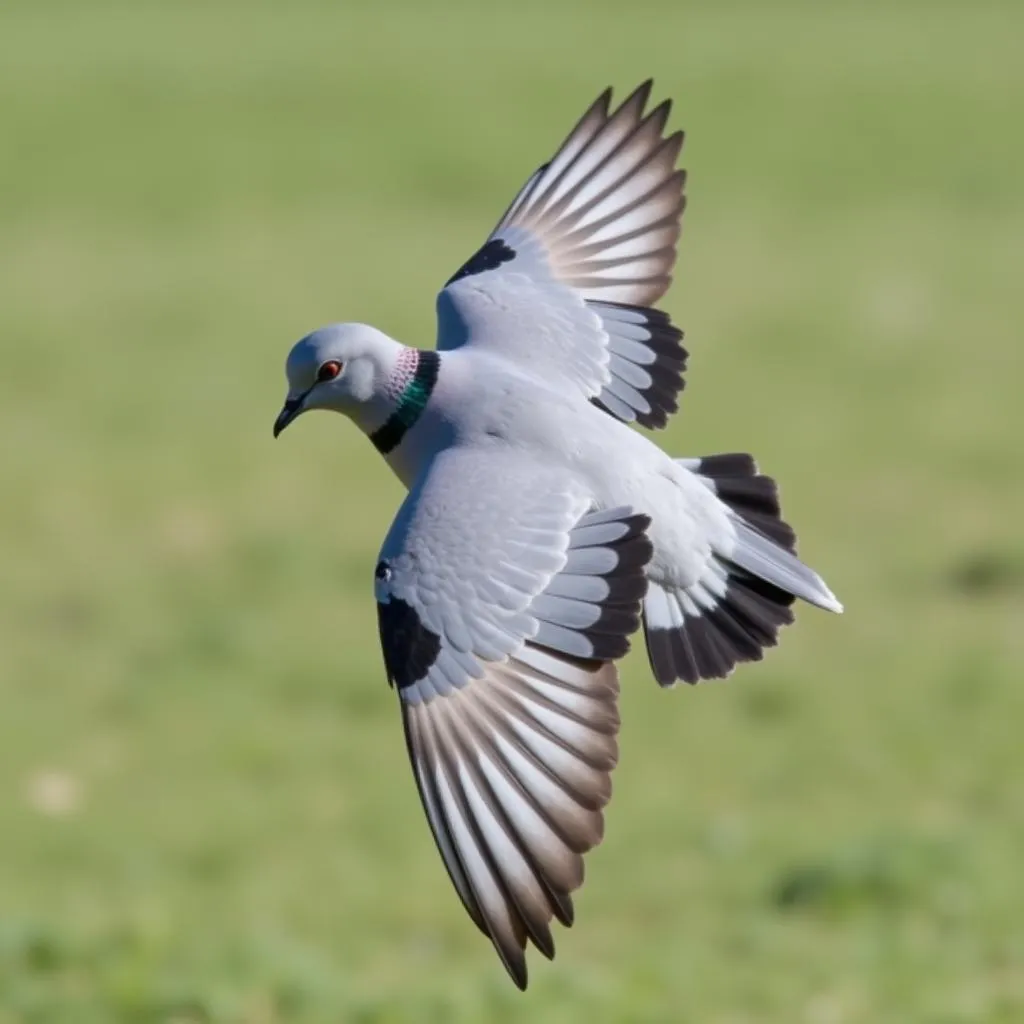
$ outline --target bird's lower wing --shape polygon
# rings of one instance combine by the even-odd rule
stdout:
[[[617,762],[618,674],[611,662],[582,662],[528,645],[505,663],[486,665],[483,676],[443,699],[401,706],[407,743],[421,799],[447,870],[470,916],[491,941],[517,986],[526,987],[525,945],[529,939],[548,959],[555,954],[550,922],[553,917],[568,927],[573,921],[572,893],[584,878],[583,854],[602,840],[603,808],[611,794],[611,772]]]
[[[492,450],[444,452],[412,489],[381,551],[376,590],[382,647],[389,680],[399,693],[409,752],[424,807],[449,874],[469,914],[494,945],[516,984],[526,987],[525,944],[530,940],[547,956],[553,955],[550,919],[572,922],[571,893],[582,881],[582,855],[602,838],[601,810],[610,795],[609,774],[616,760],[617,678],[612,661],[625,654],[638,623],[652,546],[645,533],[650,520],[625,508],[595,510],[564,475],[517,456]]]

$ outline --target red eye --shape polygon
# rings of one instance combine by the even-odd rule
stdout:
[[[342,368],[342,362],[335,360],[328,360],[319,367],[317,374],[317,382],[324,382],[332,380],[338,376]]]

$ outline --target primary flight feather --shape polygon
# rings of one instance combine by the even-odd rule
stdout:
[[[421,801],[450,878],[470,917],[489,939],[517,986],[527,987],[526,945],[554,956],[550,920],[573,923],[572,893],[583,881],[583,855],[600,841],[617,753],[617,660],[642,622],[653,675],[662,686],[727,676],[739,662],[758,660],[792,617],[796,597],[836,613],[842,608],[822,579],[795,556],[795,532],[782,520],[776,486],[745,453],[673,459],[628,424],[660,428],[676,410],[687,358],[679,329],[654,305],[669,287],[684,206],[685,173],[676,168],[683,133],[665,134],[669,102],[648,111],[649,81],[613,110],[609,89],[590,107],[552,158],[530,177],[485,243],[449,280],[437,298],[437,351],[408,348],[366,324],[335,324],[313,332],[295,344],[287,360],[288,396],[274,427],[275,436],[305,410],[342,411],[364,431],[409,491],[382,546],[374,574],[385,673],[398,694],[408,751]]]

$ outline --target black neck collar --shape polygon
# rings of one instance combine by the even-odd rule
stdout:
[[[370,435],[370,440],[381,454],[386,456],[399,445],[408,431],[419,419],[429,400],[437,381],[440,363],[440,355],[434,350],[420,350],[413,376],[404,389],[391,416],[375,431]]]

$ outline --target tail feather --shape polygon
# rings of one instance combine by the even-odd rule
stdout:
[[[751,455],[744,453],[728,453],[698,458],[678,459],[677,462],[693,472],[727,505],[747,523],[788,551],[795,554],[796,533],[791,526],[782,519],[778,488],[774,479],[759,473],[756,462]]]
[[[730,561],[751,574],[780,588],[822,609],[838,613],[844,609],[818,574],[803,563],[794,555],[780,547],[770,539],[744,523],[736,523],[736,545]]]
[[[661,686],[670,686],[679,680],[693,684],[703,679],[726,678],[738,663],[761,660],[766,647],[776,646],[779,628],[793,622],[793,595],[741,571],[730,570],[724,591],[713,607],[701,607],[691,600],[687,591],[672,592],[652,583],[649,587],[644,607],[645,635],[649,659],[656,679]]]
[[[644,604],[644,621],[648,655],[657,681],[663,686],[729,676],[738,663],[761,660],[765,648],[777,645],[779,629],[793,621],[792,605],[797,596],[828,611],[840,612],[843,608],[821,578],[796,557],[796,534],[782,518],[775,480],[760,474],[752,457],[746,454],[734,453],[677,461],[698,476],[733,513],[733,539],[729,545],[714,549],[701,577],[685,589],[670,590],[651,582]]]

